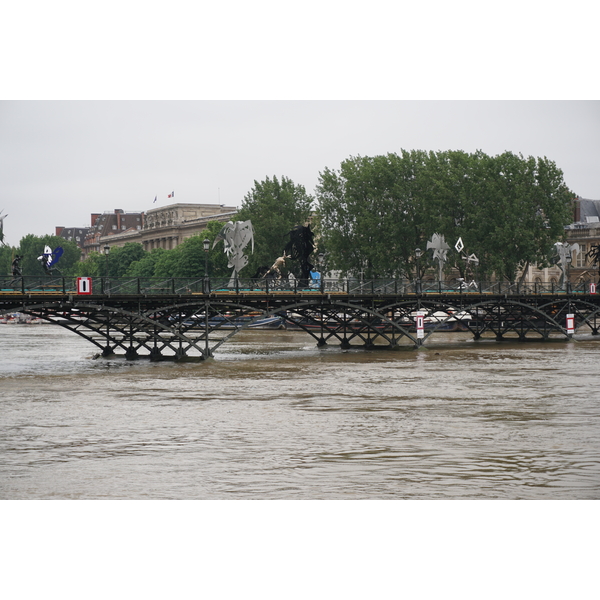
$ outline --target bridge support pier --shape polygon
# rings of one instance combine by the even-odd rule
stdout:
[[[346,337],[344,338],[341,343],[340,346],[341,349],[350,349],[350,344]]]
[[[323,336],[321,336],[321,337],[317,342],[317,347],[321,348],[322,347],[326,346],[327,344]]]
[[[159,349],[155,347],[151,349],[150,356],[150,361],[160,361],[162,358],[161,352],[158,350]]]
[[[130,346],[127,350],[125,356],[126,360],[136,360],[138,357],[137,351],[132,347]]]
[[[112,348],[107,344],[104,348],[102,352],[102,356],[105,357],[114,355],[114,352]]]

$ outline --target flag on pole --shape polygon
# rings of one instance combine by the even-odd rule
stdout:
[[[155,203],[157,200],[157,196],[155,196],[155,198],[153,202]]]
[[[174,190],[172,193],[168,195],[168,198],[170,198],[174,197]]]

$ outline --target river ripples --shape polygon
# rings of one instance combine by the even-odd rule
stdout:
[[[298,332],[250,332],[238,334],[208,363],[154,363],[116,359],[93,359],[93,346],[69,332],[50,325],[2,325],[0,333],[0,383],[2,390],[0,497],[7,499],[594,499],[600,498],[600,394],[596,380],[600,341],[587,336],[572,342],[472,342],[465,334],[441,334],[427,350],[371,351],[316,348],[310,337]]]

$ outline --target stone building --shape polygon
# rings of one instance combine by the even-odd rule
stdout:
[[[120,247],[129,242],[141,243],[146,251],[150,251],[156,248],[173,249],[190,237],[200,234],[205,229],[208,222],[213,221],[226,222],[233,219],[237,213],[237,208],[218,204],[189,204],[179,203],[149,210],[141,215],[141,227],[133,223],[131,227],[116,229],[114,227],[104,228],[102,235],[98,236],[97,252],[106,245],[113,247]]]
[[[598,264],[587,258],[586,255],[594,245],[600,245],[600,200],[591,200],[578,197],[575,201],[574,208],[574,222],[566,228],[567,242],[571,244],[579,244],[579,253],[573,252],[571,264],[569,270],[569,279],[574,284],[589,282],[598,283]]]
[[[571,256],[571,261],[568,267],[568,280],[575,285],[587,282],[598,283],[598,265],[587,259],[586,255],[590,250],[592,246],[600,244],[600,200],[591,200],[578,197],[573,202],[573,222],[565,228],[566,242],[571,245],[579,244],[579,253],[572,249]],[[536,266],[530,266],[527,271],[525,281],[529,283],[552,284],[558,284],[562,275],[562,270],[557,266],[546,268],[540,268]]]
[[[89,232],[90,228],[86,227],[71,227],[55,226],[55,235],[58,237],[62,237],[63,239],[75,242],[80,249],[83,250],[86,236]]]
[[[115,209],[114,212],[95,213],[91,215],[91,224],[83,244],[82,261],[89,256],[90,252],[101,252],[101,249],[105,243],[103,240],[109,237],[126,233],[131,235],[135,235],[142,230],[144,219],[144,212],[127,212],[121,209]]]

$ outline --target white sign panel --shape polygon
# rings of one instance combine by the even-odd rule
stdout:
[[[574,318],[574,314],[567,314],[566,317],[566,323],[567,333],[569,334],[573,334],[575,330]]]
[[[418,311],[416,317],[415,316],[416,323],[417,339],[425,338],[424,337],[424,313],[420,311]]]
[[[92,292],[92,281],[91,277],[77,277],[77,293],[80,295],[90,295]]]

